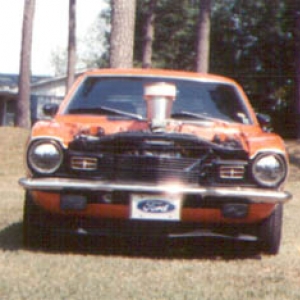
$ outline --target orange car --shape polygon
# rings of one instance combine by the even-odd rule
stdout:
[[[224,77],[187,72],[150,69],[146,70],[134,69],[101,69],[87,72],[78,79],[60,106],[49,104],[44,107],[44,111],[51,119],[37,122],[33,127],[27,149],[28,176],[19,180],[26,191],[24,214],[24,243],[29,246],[46,243],[53,232],[86,235],[112,236],[167,237],[172,238],[208,236],[251,241],[256,242],[262,252],[277,254],[280,247],[283,205],[292,196],[283,189],[288,173],[288,159],[283,141],[276,134],[263,131],[245,94],[238,84]]]

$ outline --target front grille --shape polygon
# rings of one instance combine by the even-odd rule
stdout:
[[[243,181],[246,171],[247,153],[237,144],[220,144],[204,140],[192,135],[172,133],[130,132],[125,132],[112,135],[96,137],[80,136],[70,143],[68,151],[69,162],[68,167],[71,176],[117,181],[155,184],[169,182],[212,185],[217,184],[231,184],[237,180]],[[91,156],[91,160],[86,159]]]
[[[197,160],[189,158],[169,158],[159,157],[137,156],[119,155],[115,157],[113,165],[107,165],[112,163],[112,161],[103,159],[100,163],[99,170],[112,170],[114,171],[109,173],[115,177],[112,179],[123,181],[148,182],[155,183],[173,181],[177,181],[187,183],[198,183],[198,173]]]
[[[243,166],[232,165],[228,165],[224,166],[220,166],[219,175],[221,179],[243,179],[244,177],[245,171],[245,167]]]

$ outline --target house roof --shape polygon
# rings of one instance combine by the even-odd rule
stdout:
[[[48,83],[55,83],[66,82],[66,76],[61,76],[59,77],[52,77],[44,78],[38,81],[34,82],[32,82],[31,87],[33,88],[37,87],[46,86],[50,84]],[[75,79],[85,73],[83,72],[85,71],[80,71],[75,74]]]
[[[0,89],[4,87],[14,88],[18,86],[19,75],[17,74],[12,74],[0,73]],[[37,82],[48,79],[52,78],[53,77],[45,76],[31,76],[31,84],[37,83]]]
[[[15,98],[16,95],[18,91],[19,76],[18,74],[14,74],[0,73],[0,96],[3,96],[10,99]],[[34,84],[40,81],[45,80],[50,78],[52,77],[46,76],[32,76],[31,79],[31,84]]]

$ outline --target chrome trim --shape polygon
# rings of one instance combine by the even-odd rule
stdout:
[[[223,197],[235,199],[245,199],[252,203],[284,203],[291,199],[292,195],[288,192],[253,188],[233,187],[209,187],[181,185],[176,183],[168,184],[160,184],[154,185],[152,184],[118,183],[106,181],[86,180],[59,178],[40,178],[36,179],[30,178],[23,178],[19,180],[19,184],[24,188],[28,190],[34,190],[54,192],[59,192],[64,190],[83,191],[105,191],[109,192],[114,191],[119,191],[141,193],[159,193],[198,194],[207,197],[220,197],[221,202]]]
[[[29,144],[30,144],[38,140],[42,140],[45,141],[43,140],[55,141],[59,143],[62,147],[64,149],[68,148],[66,147],[68,146],[64,143],[63,139],[58,137],[49,135],[50,136],[36,136],[32,137],[32,136],[30,137],[28,145]]]
[[[258,237],[247,234],[239,233],[235,234],[235,233],[229,234],[231,233],[222,233],[216,232],[212,229],[201,229],[199,230],[189,231],[181,233],[162,233],[161,236],[166,237],[170,239],[191,238],[204,238],[209,237],[232,241],[256,242],[258,239]],[[112,228],[111,230],[107,229],[102,229],[100,225],[100,227],[87,228],[79,227],[74,229],[57,226],[50,229],[56,232],[66,234],[76,234],[82,236],[96,236],[103,237],[107,236],[112,237],[131,237],[133,233],[129,232],[124,232],[117,230],[117,231]],[[140,235],[145,236],[144,233],[135,233],[136,235]],[[154,234],[153,236],[158,236]]]
[[[91,157],[86,157],[76,156],[72,156],[70,162],[70,167],[74,170],[88,171],[92,171],[97,170],[98,162],[97,158]]]
[[[193,231],[184,233],[167,234],[169,238],[183,238],[204,237],[211,237],[223,239],[240,241],[251,242],[256,242],[258,239],[258,237],[246,234],[241,234],[233,235],[214,232],[213,230],[195,230],[197,231]]]
[[[286,162],[286,153],[280,149],[274,148],[267,148],[263,149],[260,149],[257,151],[252,155],[251,155],[250,159],[254,159],[256,157],[261,154],[273,154],[282,155],[283,158]]]
[[[166,233],[166,237],[171,239],[190,238],[204,238],[208,237],[211,238],[215,238],[232,241],[256,242],[259,237],[246,234],[240,233],[239,234],[219,233],[209,229],[205,229],[203,230],[199,230],[191,231],[180,233]],[[84,228],[78,228],[74,230],[66,230],[60,227],[55,228],[58,232],[71,233],[75,233],[79,235],[86,236],[92,235],[95,236],[110,236],[123,237],[128,235],[131,236],[130,232],[128,234],[120,232],[103,230],[100,228],[93,229],[89,228],[88,229]]]

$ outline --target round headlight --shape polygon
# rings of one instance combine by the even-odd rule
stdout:
[[[42,174],[49,174],[53,173],[58,170],[61,165],[63,158],[63,153],[62,149],[60,145],[54,141],[44,140],[40,140],[32,143],[29,148],[27,157],[28,159],[28,164],[31,169],[35,172]]]
[[[279,155],[275,154],[264,154],[258,156],[254,161],[252,168],[252,172],[253,176],[257,183],[263,186],[270,187],[275,187],[279,184],[285,179],[287,172],[287,168],[286,163],[283,157]]]

